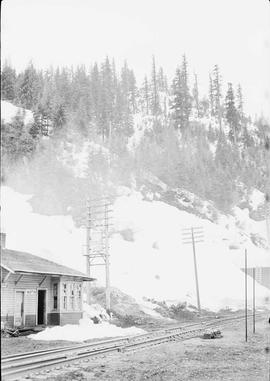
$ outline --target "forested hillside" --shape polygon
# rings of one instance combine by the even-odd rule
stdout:
[[[255,188],[266,194],[269,180],[269,139],[270,127],[263,117],[252,120],[245,109],[244,91],[240,84],[223,83],[220,68],[216,64],[209,74],[209,94],[201,94],[199,88],[200,77],[190,73],[187,59],[184,55],[180,64],[176,64],[175,77],[169,80],[161,67],[152,58],[152,72],[139,84],[133,71],[125,61],[122,68],[117,68],[113,59],[106,58],[101,64],[94,63],[90,66],[69,67],[39,71],[31,62],[23,72],[18,73],[6,62],[2,69],[1,99],[33,112],[33,121],[25,125],[23,115],[18,114],[10,121],[2,120],[2,154],[3,162],[2,181],[34,195],[31,203],[43,214],[70,214],[80,223],[87,195],[105,192],[113,194],[116,185],[141,186],[146,172],[154,175],[170,187],[183,189],[192,192],[201,198],[213,201],[217,208],[228,213],[233,206],[246,203],[245,196]],[[256,217],[264,218],[264,209]]]

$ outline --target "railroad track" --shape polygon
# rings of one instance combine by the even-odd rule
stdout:
[[[171,341],[180,340],[185,340],[190,338],[197,337],[207,328],[222,327],[234,321],[241,320],[246,317],[242,315],[240,316],[228,317],[205,321],[199,323],[189,324],[168,328],[131,337],[126,337],[107,340],[92,343],[61,347],[51,349],[12,355],[3,357],[1,362],[2,380],[20,380],[26,376],[32,377],[43,372],[49,373],[52,369],[59,369],[70,364],[78,365],[82,362],[87,361],[94,356],[104,355],[113,352],[134,351]],[[263,314],[258,314],[257,317],[263,317]]]

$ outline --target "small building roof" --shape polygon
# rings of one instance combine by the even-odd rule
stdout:
[[[1,266],[6,269],[10,272],[15,273],[23,273],[51,275],[59,275],[75,277],[81,278],[82,280],[89,281],[95,280],[94,278],[90,278],[85,274],[78,271],[43,258],[37,256],[29,253],[14,250],[6,249],[1,249]]]

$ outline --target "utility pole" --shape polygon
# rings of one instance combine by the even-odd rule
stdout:
[[[87,200],[87,210],[86,233],[86,267],[87,275],[89,276],[91,272],[91,268],[95,266],[105,266],[106,290],[106,308],[109,313],[111,307],[110,298],[110,272],[109,249],[109,226],[111,225],[109,222],[112,217],[110,214],[112,212],[111,205],[112,205],[108,197],[104,197],[90,200]],[[87,287],[87,302],[90,303],[90,286]]]
[[[203,242],[203,228],[201,227],[190,227],[192,228],[187,228],[182,230],[183,239],[183,243],[186,244],[192,244],[193,252],[194,269],[195,279],[196,289],[197,303],[197,307],[200,314],[201,312],[200,296],[199,289],[198,271],[197,269],[196,248],[195,244],[201,242]]]
[[[90,203],[88,198],[87,200],[87,212],[86,231],[86,253],[87,251],[86,260],[86,274],[87,274],[89,278],[91,274],[90,269],[90,258],[88,254],[90,253],[90,245],[91,233],[90,235],[91,229],[91,216]],[[87,303],[90,304],[90,282],[87,282]]]
[[[248,339],[247,322],[247,249],[245,249],[245,339],[246,343]]]
[[[108,211],[108,204],[105,204],[105,230],[105,238],[104,236],[105,242],[105,255],[104,260],[105,258],[106,274],[106,307],[107,311],[110,311],[111,307],[110,300],[110,280],[109,261],[109,230]]]
[[[270,251],[270,135],[266,135],[265,138],[265,152],[266,172],[266,182],[265,186],[266,190],[265,195],[266,217],[266,226],[267,232],[268,246]]]
[[[256,269],[254,266],[253,271],[253,333],[255,333],[255,307],[256,309],[255,300],[255,287],[256,273]]]

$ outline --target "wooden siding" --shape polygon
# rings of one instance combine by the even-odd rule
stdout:
[[[24,291],[24,326],[31,326],[36,325],[37,307],[38,289],[44,289],[47,291],[46,300],[46,313],[50,312],[50,306],[52,306],[50,288],[51,290],[51,277],[48,275],[41,285],[40,284],[45,277],[41,275],[30,275],[26,274],[22,276],[18,274],[11,274],[5,283],[2,283],[1,312],[1,321],[8,322],[9,326],[14,316],[15,308],[15,303],[16,291]],[[5,276],[4,274],[1,275]]]
[[[79,321],[82,317],[82,312],[67,312],[65,313],[61,313],[60,316],[60,325],[73,324],[78,324]]]
[[[50,325],[60,325],[60,313],[49,313],[47,316],[47,324]]]
[[[32,327],[36,325],[36,316],[35,314],[33,315],[25,315],[25,324],[23,324],[27,327]]]
[[[10,274],[6,282],[2,283],[1,312],[1,320],[8,326],[14,326],[15,303],[16,291],[24,291],[24,326],[33,326],[37,324],[38,289],[46,290],[46,313],[47,321],[44,323],[53,325],[58,324],[77,324],[82,316],[82,288],[83,282],[74,277],[62,277],[28,274],[18,275],[20,274]],[[67,288],[67,305],[65,310],[63,307],[63,284],[66,284]],[[57,308],[54,308],[53,297],[53,285],[57,283]],[[4,269],[2,269],[2,279],[5,279],[5,276],[9,273]],[[74,303],[72,303],[71,294],[71,289],[74,289]],[[78,298],[79,286],[81,291],[81,298]]]

